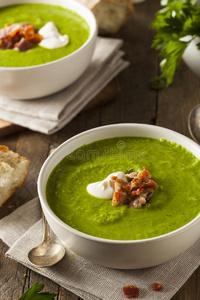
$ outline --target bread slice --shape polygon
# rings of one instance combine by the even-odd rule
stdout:
[[[116,33],[127,21],[132,15],[134,11],[134,7],[131,2],[131,0],[77,0],[89,8],[94,14],[95,15],[98,26],[98,33],[102,35],[110,35]]]
[[[30,161],[26,158],[25,157],[21,157],[18,153],[11,151],[8,147],[0,145],[0,207],[15,191],[15,190],[23,185],[26,178],[28,166]]]

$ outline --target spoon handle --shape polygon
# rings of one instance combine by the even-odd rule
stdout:
[[[50,227],[47,221],[43,212],[42,210],[42,215],[44,230],[43,242],[51,241],[50,240]]]
[[[42,215],[43,223],[44,231],[43,242],[47,242],[51,241],[50,236],[50,227],[43,212],[43,209],[42,211]],[[50,156],[56,148],[52,148],[50,152],[49,153]]]

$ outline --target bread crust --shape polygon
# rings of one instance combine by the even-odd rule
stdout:
[[[6,146],[2,145],[0,145],[0,151],[3,151],[5,152],[10,149]]]
[[[2,145],[0,145],[0,181],[1,179],[0,186],[0,208],[6,201],[18,188],[22,187],[25,181],[30,160],[25,157],[19,155],[19,154],[12,151],[6,146]]]
[[[110,35],[116,33],[127,21],[132,15],[134,12],[134,8],[131,2],[131,0],[79,0],[82,4],[86,5],[94,14],[96,18],[99,30],[99,34],[104,35]]]

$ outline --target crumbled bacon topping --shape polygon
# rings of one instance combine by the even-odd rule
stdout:
[[[138,298],[139,296],[139,288],[138,290],[137,286],[132,285],[128,285],[123,287],[123,292],[126,298]]]
[[[24,38],[21,38],[20,41],[15,44],[15,48],[17,48],[22,52],[24,52],[33,48],[34,46],[33,44]]]
[[[164,287],[161,283],[157,282],[156,282],[152,284],[152,290],[155,291],[160,291],[164,289]]]
[[[153,194],[154,189],[158,188],[158,187],[157,183],[153,180],[151,179],[151,175],[149,171],[144,167],[143,166],[143,170],[138,173],[137,172],[133,172],[129,174],[125,174],[127,181],[120,179],[116,176],[112,176],[111,179],[113,181],[114,189],[114,193],[112,201],[113,206],[118,206],[125,205],[127,204],[129,208],[137,208],[145,205],[149,205],[148,201]]]
[[[41,35],[35,32],[35,28],[32,24],[28,23],[16,23],[12,24],[6,24],[4,28],[0,29],[0,46],[3,50],[10,49],[17,49],[22,52],[26,51],[33,48],[35,44],[36,44],[40,43],[43,38]]]

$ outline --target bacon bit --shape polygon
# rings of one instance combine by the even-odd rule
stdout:
[[[137,176],[139,180],[143,182],[147,182],[151,176],[150,172],[148,171],[147,171],[146,167],[143,167],[143,170],[139,172]]]
[[[5,28],[0,29],[0,38],[3,39],[7,39],[8,35],[9,37],[11,33],[16,31],[16,30],[20,29],[20,24],[16,23],[13,24],[8,26],[5,26]]]
[[[161,283],[157,282],[156,282],[152,284],[152,290],[155,291],[160,291],[164,289],[164,287]]]
[[[21,30],[19,29],[21,28],[18,28],[14,30],[10,32],[11,33],[7,36],[7,40],[12,40],[12,39],[15,35],[19,34]]]
[[[37,43],[41,42],[42,38],[43,39],[42,35],[35,33],[35,29],[33,25],[32,24],[28,24],[24,29],[24,35],[25,39],[33,43]]]
[[[42,35],[38,34],[34,34],[31,38],[30,36],[28,40],[29,41],[34,44],[39,44],[42,40],[43,39]]]
[[[126,194],[121,192],[115,192],[113,196],[112,202],[114,206],[116,206],[123,205],[126,198]]]
[[[13,44],[12,41],[8,40],[4,42],[3,43],[2,48],[3,50],[12,49],[13,48]]]
[[[21,38],[21,33],[20,29],[19,29],[15,31],[11,33],[11,34],[7,39],[7,40],[11,40],[13,44],[13,45],[18,42]]]
[[[22,39],[17,43],[15,44],[15,48],[18,48],[20,52],[24,52],[33,48],[34,46],[33,44],[24,38],[20,38]]]
[[[29,40],[29,38],[30,38],[35,34],[34,27],[31,23],[30,25],[25,26],[24,31],[24,35],[25,39]]]
[[[15,23],[13,24],[5,24],[5,28],[0,29],[0,46],[3,50],[10,49],[18,48],[18,50],[23,52],[33,48],[35,43],[36,44],[40,43],[43,38],[40,34],[36,33],[35,34],[35,29],[33,25],[29,23]]]
[[[147,171],[146,167],[143,167],[143,170],[138,173],[134,172],[125,175],[128,180],[129,181],[125,181],[121,179],[120,179],[116,176],[112,176],[111,179],[113,182],[114,189],[114,193],[112,201],[112,205],[114,206],[118,206],[128,204],[129,209],[130,208],[138,208],[145,205],[149,204],[148,202],[150,198],[153,194],[154,189],[158,188],[157,184],[154,180],[150,179],[151,175],[149,171]]]
[[[132,189],[138,188],[142,187],[142,183],[141,180],[140,180],[137,178],[133,178],[132,182],[131,180],[131,185]]]
[[[138,195],[136,196],[138,196],[143,193],[144,189],[145,188],[139,188],[139,189],[132,191],[131,195],[134,196]]]
[[[123,292],[126,298],[138,298],[139,296],[139,288],[138,290],[137,286],[132,285],[128,285],[123,287]]]
[[[152,189],[157,188],[158,188],[158,186],[156,182],[154,180],[150,179],[149,182],[146,183],[146,186],[152,188]]]
[[[146,200],[144,196],[138,195],[140,196],[138,196],[133,200],[129,203],[128,207],[130,208],[134,207],[137,208],[141,207],[141,206],[146,204]]]
[[[23,35],[24,35],[26,28],[30,26],[30,25],[33,26],[31,23],[27,22],[25,23],[19,23],[20,25],[21,30],[22,30]]]

